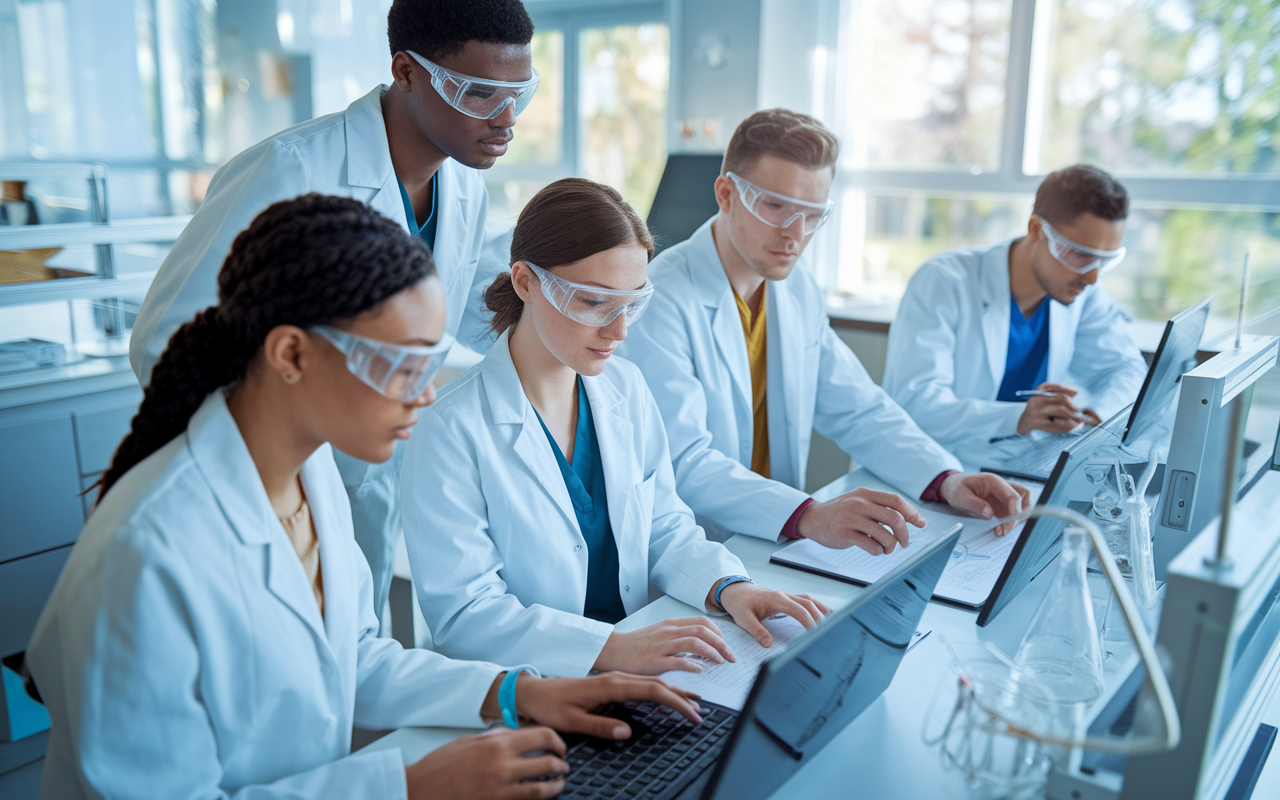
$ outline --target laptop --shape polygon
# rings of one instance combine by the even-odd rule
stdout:
[[[894,569],[761,666],[741,712],[703,700],[704,723],[696,727],[675,712],[648,702],[610,705],[604,713],[628,722],[633,732],[631,739],[619,742],[565,734],[570,772],[560,797],[659,800],[762,800],[772,794],[887,689],[899,666],[960,535],[958,531],[934,541]]]

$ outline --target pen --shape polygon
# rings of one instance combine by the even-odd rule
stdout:
[[[1019,390],[1015,392],[1015,396],[1020,397],[1056,397],[1060,394],[1041,390]]]

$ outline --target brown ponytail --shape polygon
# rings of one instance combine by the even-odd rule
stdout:
[[[550,184],[537,193],[522,210],[514,230],[510,253],[510,264],[525,260],[547,270],[569,265],[616,247],[633,244],[645,248],[649,256],[653,256],[654,240],[646,224],[614,188],[585,179],[568,177]],[[485,305],[494,315],[490,325],[499,334],[519,322],[524,305],[514,289],[511,272],[505,272],[498,276],[485,292]]]

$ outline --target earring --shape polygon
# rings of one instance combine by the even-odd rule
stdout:
[[[296,373],[291,372],[284,375],[283,378],[285,382],[289,384],[293,384],[297,382],[300,376]]]

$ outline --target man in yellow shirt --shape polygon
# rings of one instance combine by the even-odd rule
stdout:
[[[839,149],[837,138],[816,119],[781,108],[754,113],[735,130],[714,188],[720,212],[685,241],[665,250],[651,265],[650,276],[656,290],[643,320],[629,332],[624,354],[641,367],[663,414],[680,494],[712,534],[743,533],[777,541],[805,537],[835,548],[858,546],[876,555],[908,543],[908,526],[925,524],[911,504],[896,494],[860,489],[821,503],[803,493],[811,433],[815,428],[883,479],[912,497],[940,501],[988,517],[1011,514],[1025,503],[1026,492],[991,474],[964,474],[957,459],[926,435],[870,378],[853,353],[830,329],[823,293],[806,268],[796,269],[812,236],[831,211],[830,191]]]

